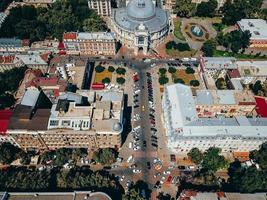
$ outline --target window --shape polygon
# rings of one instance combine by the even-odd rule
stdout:
[[[57,120],[50,120],[50,126],[58,126],[59,121]]]
[[[62,123],[63,126],[70,126],[70,120],[63,120]]]

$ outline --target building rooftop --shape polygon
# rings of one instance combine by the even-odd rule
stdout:
[[[171,124],[174,136],[178,136],[179,133],[185,136],[210,136],[219,134],[232,135],[240,135],[250,137],[267,137],[267,131],[266,133],[267,123],[267,118],[248,118],[240,116],[235,117],[231,118],[220,117],[214,118],[198,118],[196,111],[196,106],[190,87],[182,84],[176,84],[167,86],[165,90],[166,92],[164,98],[167,97],[167,100],[163,101],[168,101],[167,105],[168,111],[165,111],[165,117],[170,117]],[[231,103],[239,99],[241,104],[244,99],[242,98],[248,96],[244,91],[243,97],[236,94],[236,98],[231,97],[233,93],[222,93],[218,91],[221,98],[219,102],[223,103]],[[208,97],[204,102],[210,103],[209,95]],[[166,116],[166,112],[168,112],[168,116]],[[206,94],[201,92],[200,94]]]
[[[12,38],[0,38],[0,47],[22,47],[22,41],[20,39]]]
[[[237,61],[237,64],[236,62],[239,71],[242,77],[258,76],[267,77],[267,61]]]
[[[237,22],[237,23],[242,31],[246,31],[247,29],[251,34],[251,38],[249,38],[253,40],[262,39],[267,39],[267,21],[262,19],[243,19]]]
[[[34,54],[24,54],[26,55],[19,54],[21,55],[16,55],[16,59],[19,60],[26,65],[48,65],[47,62],[46,62],[42,59],[40,55]]]
[[[85,200],[83,199],[92,200],[111,200],[111,199],[106,193],[100,192],[80,191],[77,191],[73,192],[36,192],[38,193],[29,192],[25,193],[19,192],[18,193],[14,192],[9,193],[5,192],[0,193],[1,200]]]
[[[10,119],[12,115],[13,111],[11,110],[0,110],[0,135],[2,135],[6,133]]]
[[[31,107],[35,106],[36,103],[39,97],[40,93],[40,91],[36,89],[28,89],[24,94],[23,99],[22,97],[21,105],[29,106]]]
[[[255,96],[256,104],[256,111],[259,116],[267,118],[267,100],[266,98],[257,96],[256,98]]]
[[[79,32],[77,38],[77,39],[82,40],[115,40],[115,34],[111,32]]]
[[[203,64],[204,64],[206,69],[214,69],[218,70],[225,69],[237,69],[236,63],[236,59],[233,57],[203,57]]]

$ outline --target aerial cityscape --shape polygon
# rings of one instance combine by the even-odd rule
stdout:
[[[0,200],[267,200],[267,0],[61,0],[0,0]]]

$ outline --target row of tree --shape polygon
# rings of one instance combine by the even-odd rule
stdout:
[[[223,184],[221,189],[224,191],[239,192],[248,193],[255,192],[266,191],[267,187],[267,143],[264,143],[259,150],[255,150],[250,153],[250,158],[253,163],[255,163],[250,166],[244,165],[240,161],[236,160],[229,165],[228,161],[220,154],[220,149],[212,147],[203,153],[197,148],[193,148],[188,154],[192,161],[200,166],[200,169],[197,174],[206,177],[214,177],[214,173],[218,170],[229,166],[228,170],[229,180]]]
[[[218,9],[218,14],[223,14],[223,23],[228,25],[232,25],[243,18],[267,18],[267,9],[261,9],[261,6],[264,0],[250,0],[246,1],[238,0],[227,0],[223,7],[219,11]],[[192,0],[177,0],[176,5],[174,11],[178,16],[183,17],[190,17],[194,16],[205,17],[212,17],[216,16],[218,4],[216,0],[210,0],[206,2],[202,2],[199,4],[195,4],[190,1]]]
[[[20,7],[20,6],[13,8],[5,21],[2,25],[0,32],[0,37],[17,37],[21,39],[30,39],[31,42],[39,40],[43,40],[47,37],[61,39],[64,32],[69,31],[93,31],[106,30],[106,25],[98,15],[92,10],[88,10],[87,0],[58,0],[47,8],[36,8],[32,6],[26,6]]]

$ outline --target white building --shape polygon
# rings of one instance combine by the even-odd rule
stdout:
[[[238,116],[231,118],[226,118],[222,116],[217,118],[199,118],[197,114],[195,101],[190,87],[180,84],[175,84],[166,87],[164,91],[162,103],[164,114],[164,118],[166,133],[168,140],[168,146],[170,150],[176,153],[181,152],[187,153],[191,148],[196,147],[203,151],[213,146],[221,148],[223,152],[237,152],[250,151],[258,148],[265,141],[267,141],[267,118],[247,118],[243,116]]]
[[[110,16],[111,14],[111,0],[88,0],[88,5],[89,9],[91,9],[95,10],[98,15],[105,16]]]
[[[147,55],[149,49],[152,49],[158,46],[167,36],[169,32],[169,27],[170,21],[168,12],[157,7],[155,5],[151,0],[132,0],[128,3],[126,8],[122,8],[114,9],[112,14],[111,21],[111,29],[115,32],[118,39],[123,45],[131,49],[133,49],[135,54],[138,54],[138,52],[142,52]]]
[[[250,47],[258,47],[260,48],[267,47],[267,21],[262,19],[243,19],[237,22],[237,23],[239,27],[242,31],[249,31],[251,35],[250,42]]]

